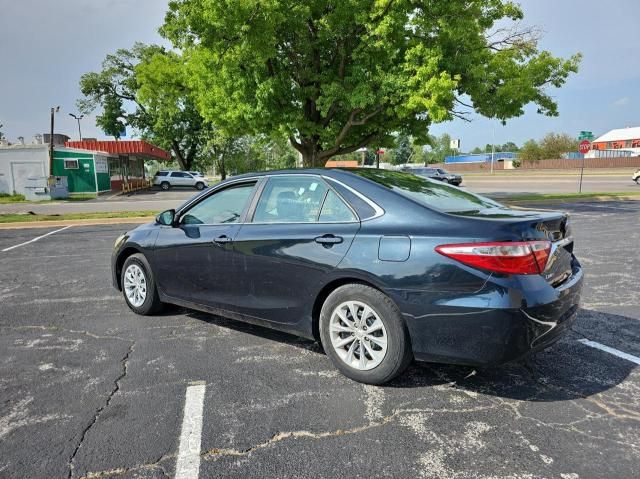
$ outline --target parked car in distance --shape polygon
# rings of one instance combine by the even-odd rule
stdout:
[[[424,168],[413,168],[404,170],[404,171],[420,176],[445,182],[453,185],[458,186],[462,183],[462,176],[448,172],[441,168],[432,168],[426,167]]]
[[[514,360],[551,345],[573,324],[577,313],[584,274],[576,257],[567,213],[513,209],[486,198],[419,175],[375,169],[308,169],[245,174],[223,181],[176,208],[159,214],[154,223],[143,225],[117,238],[111,261],[113,285],[122,292],[127,305],[137,314],[152,315],[168,303],[263,325],[320,341],[333,364],[348,378],[371,384],[383,384],[401,373],[412,360],[473,365],[492,365]]]
[[[640,169],[636,170],[632,177],[633,181],[640,185]]]
[[[195,177],[200,177],[204,178],[205,176],[204,174],[198,171],[189,171],[190,174]]]
[[[154,176],[154,185],[159,186],[164,190],[168,190],[172,187],[193,187],[198,190],[202,190],[208,186],[208,180],[202,176],[196,176],[191,172],[160,170]]]

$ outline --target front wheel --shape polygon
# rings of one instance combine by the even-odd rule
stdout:
[[[338,288],[329,295],[322,308],[320,316],[320,332],[323,348],[336,368],[349,378],[359,382],[370,384],[382,384],[389,381],[403,372],[412,360],[412,353],[409,336],[401,314],[394,302],[383,293],[371,287],[361,284],[349,284]]]
[[[196,189],[199,190],[199,191],[204,189],[205,187],[204,183],[202,182],[197,182],[195,186]]]
[[[122,291],[126,302],[130,309],[136,313],[142,315],[150,315],[160,310],[162,306],[150,266],[144,255],[137,253],[127,257],[122,268],[121,279]]]

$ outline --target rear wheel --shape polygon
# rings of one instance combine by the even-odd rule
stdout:
[[[170,183],[165,181],[164,180],[161,184],[161,188],[166,191],[170,189]]]
[[[199,190],[203,190],[205,186],[203,182],[197,182],[195,186],[196,189]]]
[[[160,310],[162,306],[157,290],[155,281],[151,272],[151,269],[144,255],[137,253],[127,258],[122,268],[121,279],[122,291],[128,306],[136,313],[142,315],[150,315]]]
[[[322,308],[320,316],[320,331],[322,343],[325,351],[335,366],[346,376],[356,381],[371,384],[382,384],[392,379],[404,371],[412,359],[412,354],[409,336],[398,308],[384,293],[363,284],[348,284],[337,289],[329,295]]]

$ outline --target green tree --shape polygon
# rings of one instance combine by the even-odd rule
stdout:
[[[123,108],[123,103],[121,99],[113,95],[105,95],[102,106],[103,109],[101,114],[96,117],[96,125],[101,128],[106,135],[119,139],[125,127],[124,119],[127,114]]]
[[[514,142],[510,141],[509,141],[499,147],[499,151],[506,152],[517,152],[519,151],[519,147]]]
[[[169,151],[183,170],[205,167],[210,164],[215,153],[210,148],[211,138],[221,138],[201,115],[196,107],[195,98],[185,80],[185,72],[180,55],[158,46],[137,43],[130,49],[121,49],[107,56],[103,63],[101,71],[86,73],[80,78],[80,90],[84,97],[77,102],[82,113],[89,113],[97,109],[102,110],[95,123],[106,133],[117,138],[126,125],[132,127],[144,138]]]
[[[236,142],[236,148],[227,162],[230,173],[239,174],[252,171],[295,168],[297,162],[298,154],[284,137],[275,140],[264,136],[252,137],[248,136],[240,139]]]
[[[182,57],[178,53],[162,50],[154,52],[151,56],[143,57],[134,70],[138,86],[135,96],[137,105],[143,110],[137,125],[144,138],[163,148],[172,151],[173,155],[183,169],[189,170],[208,166],[213,162],[224,179],[225,175],[224,160],[234,148],[234,138],[223,135],[204,119],[197,108],[195,96],[187,85]]]
[[[570,73],[578,71],[579,55],[564,60],[538,48],[535,31],[517,29],[524,13],[515,3],[503,0],[448,1],[422,0],[306,0],[234,1],[214,0],[172,0],[161,33],[184,53],[189,85],[194,89],[202,116],[232,134],[286,134],[303,157],[305,166],[320,165],[333,156],[348,153],[367,145],[390,146],[393,131],[402,131],[425,142],[429,125],[463,116],[473,110],[485,116],[504,120],[524,114],[523,107],[529,103],[537,104],[539,113],[557,116],[557,106],[546,87],[562,87]]]
[[[401,132],[395,139],[395,143],[393,151],[392,163],[396,165],[404,164],[409,163],[411,157],[413,153],[411,138],[407,135]]]
[[[470,152],[473,154],[480,154],[484,153],[484,149],[483,151],[480,147],[476,147]]]
[[[2,124],[0,124],[0,140],[3,140],[4,138],[4,132],[3,134],[2,129],[4,125]]]
[[[559,134],[555,133],[549,133],[543,137],[539,144],[541,152],[541,159],[554,159],[561,158],[562,154],[573,151],[578,151],[579,147],[579,142],[576,138],[564,133]]]
[[[412,155],[410,159],[411,163],[419,164],[423,164],[427,163],[427,155],[425,149],[425,145],[419,144],[414,140],[412,143]]]
[[[519,151],[518,159],[522,161],[539,161],[542,157],[542,152],[539,144],[534,139],[530,139],[523,144]]]
[[[444,162],[446,156],[451,156],[455,154],[455,151],[450,148],[451,136],[445,133],[438,137],[431,137],[430,144],[430,149],[426,152],[427,163],[431,164]]]

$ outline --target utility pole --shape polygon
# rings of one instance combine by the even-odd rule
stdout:
[[[53,167],[54,145],[54,131],[55,113],[59,112],[60,107],[59,106],[55,107],[51,107],[50,130],[49,154],[49,176],[53,176]]]
[[[76,116],[75,114],[71,113],[69,113],[69,117],[70,116],[76,120],[77,120],[79,136],[80,141],[82,141],[82,136],[81,132],[80,119],[81,121],[84,117],[84,115]]]
[[[491,163],[491,174],[493,174],[494,170],[494,166],[495,146],[495,125],[493,125],[492,128],[492,144]]]

